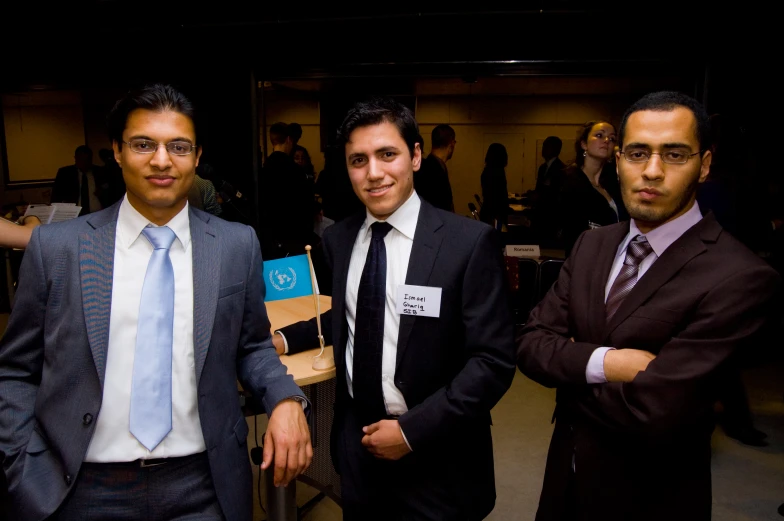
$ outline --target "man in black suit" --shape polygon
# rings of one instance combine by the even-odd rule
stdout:
[[[273,151],[267,159],[261,173],[259,201],[261,205],[262,252],[266,260],[304,253],[304,246],[314,241],[314,184],[297,165],[290,155],[293,145],[288,126],[281,121],[270,126],[269,133]]]
[[[707,178],[711,163],[708,117],[701,105],[689,96],[673,92],[657,92],[641,98],[626,113],[621,123],[617,169],[624,203],[632,220],[586,231],[579,237],[554,286],[530,315],[518,346],[518,365],[524,374],[547,387],[558,387],[555,423],[536,521],[588,520],[615,521],[709,521],[711,516],[710,438],[714,425],[713,406],[726,369],[755,344],[780,282],[777,272],[722,229],[711,212],[703,216],[695,199],[697,186]]]
[[[448,175],[447,163],[452,157],[456,143],[456,135],[454,129],[448,125],[442,124],[435,127],[431,133],[431,152],[421,163],[420,169],[414,173],[415,190],[420,197],[437,208],[453,212],[454,208],[452,190]]]
[[[122,178],[108,168],[97,167],[92,163],[93,154],[91,149],[84,144],[76,148],[74,155],[74,165],[63,167],[58,170],[52,192],[51,202],[62,202],[73,203],[82,207],[80,215],[85,215],[109,207],[120,199],[124,193],[124,186]]]
[[[332,309],[321,316],[326,343],[333,344],[337,369],[337,394],[331,446],[333,463],[340,476],[345,520],[482,519],[494,508],[495,496],[490,410],[510,386],[514,374],[513,323],[508,303],[500,249],[489,226],[433,207],[414,192],[413,176],[421,161],[417,124],[410,110],[393,100],[377,99],[355,105],[344,120],[340,132],[352,186],[367,209],[324,230],[323,247],[333,275]],[[279,352],[295,352],[318,345],[315,319],[284,328],[272,338]]]
[[[538,168],[535,191],[536,195],[535,226],[539,230],[540,236],[544,241],[554,239],[557,232],[559,219],[558,212],[558,202],[561,184],[564,174],[564,164],[559,157],[562,146],[562,140],[556,136],[548,136],[544,141],[542,147],[542,157],[545,162]]]

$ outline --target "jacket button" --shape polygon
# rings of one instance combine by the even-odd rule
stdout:
[[[72,482],[72,477],[69,475],[65,475],[64,478],[66,485],[70,485]]]
[[[91,424],[93,420],[93,416],[89,413],[88,413],[83,416],[83,424],[85,425],[89,425]]]

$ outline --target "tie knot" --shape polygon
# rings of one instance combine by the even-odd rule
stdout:
[[[638,234],[629,244],[627,252],[627,264],[638,264],[652,252],[652,248],[646,237]]]
[[[148,226],[141,231],[152,245],[154,249],[162,249],[169,250],[176,236],[176,234],[168,226],[156,227]]]
[[[374,239],[382,239],[394,228],[389,223],[385,222],[377,221],[371,225],[372,237]]]

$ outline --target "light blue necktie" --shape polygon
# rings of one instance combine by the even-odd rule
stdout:
[[[176,236],[169,227],[148,227],[141,231],[154,248],[147,269],[141,294],[132,381],[130,413],[130,432],[151,452],[166,436],[172,428],[172,350],[174,307],[174,272],[168,252]]]

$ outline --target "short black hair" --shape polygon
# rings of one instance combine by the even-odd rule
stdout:
[[[349,110],[338,131],[337,144],[344,149],[352,132],[358,128],[380,124],[385,121],[395,125],[413,157],[416,143],[419,137],[419,127],[410,109],[391,98],[383,97],[375,97],[368,100],[359,101]]]
[[[197,126],[195,110],[191,101],[181,92],[171,85],[156,83],[146,85],[140,88],[129,91],[124,97],[117,101],[107,117],[107,125],[110,139],[118,144],[118,148],[122,148],[123,140],[122,135],[131,112],[137,109],[143,109],[156,112],[173,111],[188,117],[193,123],[195,132]]]
[[[295,122],[293,122],[288,124],[287,129],[287,134],[291,139],[293,143],[297,143],[301,137],[303,132],[301,125]]]
[[[444,124],[439,124],[431,131],[431,146],[435,149],[446,148],[454,141],[456,136],[455,132],[451,126]]]
[[[659,91],[645,95],[637,101],[626,111],[621,122],[619,134],[619,146],[622,150],[628,118],[634,113],[642,111],[658,111],[669,112],[678,107],[683,107],[689,109],[695,117],[696,123],[696,135],[700,148],[700,153],[711,148],[711,137],[709,116],[702,104],[690,96],[676,91]]]
[[[560,154],[562,147],[562,141],[559,137],[555,136],[548,136],[543,142],[543,149],[546,147],[551,147],[556,156]]]
[[[287,124],[283,122],[278,122],[271,125],[269,130],[270,140],[273,145],[281,145],[285,143],[287,137],[289,137],[289,128]]]
[[[93,153],[91,149],[86,145],[80,145],[75,149],[74,156],[76,156],[82,154],[88,155],[92,157]]]

